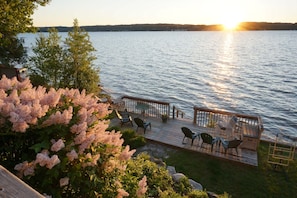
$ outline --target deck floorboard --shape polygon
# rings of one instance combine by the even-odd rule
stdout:
[[[202,132],[207,129],[196,126],[191,120],[185,119],[170,119],[165,123],[162,122],[160,118],[146,117],[145,118],[146,121],[151,122],[152,127],[151,129],[147,129],[145,134],[143,133],[143,129],[141,128],[138,129],[137,134],[144,136],[147,140],[177,148],[205,154],[222,159],[229,160],[253,166],[258,166],[258,160],[257,151],[246,149],[238,148],[238,155],[235,149],[228,149],[226,155],[223,147],[215,144],[212,153],[209,145],[205,144],[201,147],[202,140],[195,139],[193,144],[191,147],[191,141],[186,138],[184,144],[182,142],[184,135],[181,130],[181,127],[186,126],[194,132]],[[112,126],[120,125],[120,121],[114,118],[111,122]],[[137,129],[135,122],[133,127],[129,124],[125,124],[122,128],[132,128]],[[139,117],[141,116],[133,114],[132,117]],[[211,133],[211,131],[208,132]]]

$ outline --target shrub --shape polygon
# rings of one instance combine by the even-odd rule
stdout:
[[[129,148],[135,149],[145,145],[146,143],[145,138],[143,136],[137,135],[133,129],[126,129],[128,130],[124,130],[120,133],[122,133],[122,137],[124,140],[123,146],[124,145],[128,145],[131,147]]]
[[[192,187],[190,183],[188,178],[187,177],[183,177],[179,179],[180,180],[174,183],[174,187],[175,191],[182,195],[185,195],[192,191]]]
[[[209,197],[207,193],[208,192],[196,190],[191,191],[188,195],[188,198],[208,198]]]
[[[135,194],[136,188],[135,190],[136,186],[131,185],[134,183],[133,180],[134,177],[140,179],[146,176],[147,189],[146,196],[149,197],[159,197],[159,191],[165,191],[171,189],[172,189],[173,182],[171,177],[165,167],[160,167],[155,163],[151,161],[150,160],[150,156],[146,154],[142,153],[137,156],[137,157],[133,158],[133,160],[129,160],[127,167],[127,170],[125,175],[123,175],[122,180],[123,186],[127,187],[127,192],[131,194]],[[128,186],[129,186],[131,187],[129,189]]]
[[[48,91],[42,87],[34,88],[28,79],[19,83],[16,78],[8,79],[4,76],[0,81],[0,112],[1,156],[1,163],[9,165],[11,172],[13,165],[18,175],[39,192],[59,197],[118,197],[129,196],[120,178],[126,175],[126,168],[128,161],[133,154],[135,150],[130,150],[129,146],[123,147],[123,140],[120,133],[114,131],[106,132],[109,122],[103,118],[109,113],[107,104],[101,103],[92,95],[88,95],[76,89],[52,89]],[[145,174],[135,177],[131,176],[130,184],[134,186],[135,191],[139,191],[144,195],[146,183]]]
[[[116,126],[111,126],[107,128],[106,131],[110,131],[108,132],[115,131],[120,131],[120,127]]]

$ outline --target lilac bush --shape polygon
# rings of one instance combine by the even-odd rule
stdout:
[[[110,122],[104,118],[110,113],[108,110],[108,104],[99,103],[97,98],[91,94],[87,94],[76,89],[53,89],[47,90],[43,87],[33,87],[28,78],[21,83],[15,79],[17,78],[9,79],[3,76],[0,82],[0,117],[1,135],[3,138],[1,153],[1,161],[9,163],[15,163],[14,169],[17,171],[17,175],[28,183],[34,188],[40,192],[57,197],[122,197],[129,196],[129,189],[124,189],[119,178],[125,174],[127,162],[136,150],[130,150],[129,146],[123,147],[123,140],[120,133],[115,131],[107,132],[106,130]],[[145,194],[146,188],[146,176],[134,182],[138,187],[137,194],[130,197],[141,197]]]

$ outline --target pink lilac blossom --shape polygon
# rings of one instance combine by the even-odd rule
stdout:
[[[26,176],[30,175],[34,175],[34,172],[35,164],[31,162],[30,164],[28,161],[23,161],[25,162],[15,165],[14,169],[18,171],[19,171],[19,177],[22,177],[22,175]]]
[[[34,100],[31,108],[31,116],[36,118],[40,118],[46,115],[46,113],[49,109],[49,107],[50,106],[46,105],[41,106],[38,100]]]
[[[6,97],[4,101],[8,103],[12,103],[16,105],[20,104],[20,98],[18,96],[18,90],[14,89],[13,89],[11,93]]]
[[[27,90],[23,90],[20,94],[19,97],[22,102],[22,104],[29,104],[29,105],[33,103],[33,101],[37,99],[36,96],[36,90],[34,89],[25,89]]]
[[[60,187],[65,186],[69,184],[69,178],[67,177],[63,177],[65,178],[61,178],[59,181],[60,185]]]
[[[83,131],[77,135],[74,139],[74,143],[77,145],[81,144],[85,139],[86,137],[86,133],[87,135],[86,131]]]
[[[71,132],[75,134],[78,134],[82,132],[86,132],[88,128],[87,123],[85,122],[83,122],[79,124],[74,124],[70,129]]]
[[[51,169],[56,165],[61,162],[60,161],[60,160],[57,155],[53,155],[52,157],[49,157],[48,152],[49,151],[46,150],[42,151],[43,152],[37,154],[36,157],[35,164],[39,164],[41,166],[45,166],[49,169]]]
[[[4,91],[6,90],[0,89],[0,99],[3,99],[7,97],[7,93]]]
[[[60,160],[57,155],[53,155],[47,162],[46,167],[49,169],[51,169],[56,165],[60,163]]]
[[[74,159],[78,159],[78,154],[77,153],[73,148],[70,153],[69,151],[66,155],[68,157],[69,161],[73,161]]]
[[[147,190],[147,179],[145,175],[139,182],[138,185],[139,187],[136,194],[138,196],[136,197],[140,197],[144,196]]]
[[[29,127],[29,125],[24,121],[21,121],[13,123],[12,130],[18,132],[25,133],[26,131]]]
[[[42,167],[46,165],[50,158],[49,157],[47,153],[38,153],[36,156],[36,158],[35,163],[40,165]]]
[[[65,145],[62,139],[60,139],[52,145],[51,148],[52,151],[57,152],[63,148],[65,147]]]
[[[1,112],[2,116],[7,117],[9,117],[10,113],[14,111],[15,111],[15,105],[13,103],[9,103],[5,102],[1,105]]]
[[[4,89],[5,91],[13,89],[11,88],[18,83],[18,81],[16,77],[11,78],[13,79],[9,79],[4,75],[2,75],[2,77],[0,81],[0,89]]]
[[[87,111],[87,109],[82,107],[78,112],[79,119],[80,117],[79,123],[83,123],[86,122],[88,116]]]
[[[32,163],[30,163],[28,167],[24,170],[24,176],[27,176],[32,175],[30,176],[34,175],[35,171],[34,172],[35,168],[35,165]]]
[[[56,91],[55,89],[51,88],[44,96],[40,101],[41,105],[49,105],[51,107],[55,107],[59,103],[61,96],[61,91]]]
[[[119,160],[124,161],[129,160],[131,157],[136,151],[135,149],[131,150],[130,149],[129,145],[127,145],[120,155],[119,158]]]
[[[85,149],[89,148],[91,146],[95,139],[95,134],[88,134],[83,141],[83,143],[82,141],[79,147],[79,153],[83,153]]]
[[[118,189],[117,191],[118,193],[116,198],[121,198],[129,196],[129,193],[127,192],[123,189]]]
[[[27,81],[20,84],[16,79],[13,80],[5,79],[0,81],[0,87],[2,86],[6,89],[0,91],[0,112],[4,119],[9,119],[13,125],[13,130],[17,131],[24,132],[28,129],[29,125],[33,125],[37,124],[39,119],[47,115],[49,116],[40,127],[42,133],[42,127],[46,127],[55,124],[64,124],[68,126],[73,117],[73,106],[81,108],[77,115],[79,119],[74,125],[70,126],[70,131],[74,137],[72,141],[68,141],[67,146],[63,141],[63,137],[57,141],[53,141],[50,151],[57,152],[63,149],[67,152],[58,152],[59,156],[53,154],[50,158],[49,151],[45,150],[37,154],[35,161],[30,163],[26,162],[23,169],[16,167],[24,175],[30,175],[34,174],[34,168],[38,168],[37,164],[43,167],[51,169],[61,162],[59,158],[63,159],[65,154],[70,162],[76,159],[85,159],[79,162],[84,166],[97,166],[100,155],[98,151],[85,155],[83,154],[93,146],[100,146],[103,144],[107,145],[106,150],[103,152],[104,156],[112,156],[103,161],[103,169],[105,166],[107,172],[116,169],[124,170],[126,166],[124,161],[131,158],[135,150],[129,151],[129,146],[122,150],[123,139],[121,139],[121,133],[111,132],[110,133],[105,131],[109,124],[108,121],[99,120],[109,113],[108,104],[98,103],[98,99],[92,95],[86,95],[85,91],[80,92],[76,89],[60,89],[58,90],[50,89],[47,93],[44,87],[33,88]],[[119,190],[119,196],[127,196],[130,195],[123,190]],[[67,185],[67,178],[61,178],[60,185]],[[62,112],[56,110],[66,106],[70,107]],[[69,152],[70,148],[78,148],[79,150],[73,149]],[[9,96],[4,90],[9,90]]]
[[[63,111],[63,113],[62,113],[59,111],[51,115],[50,116],[47,120],[45,120],[42,124],[44,127],[49,126],[56,124],[62,124],[66,125],[69,124],[69,123],[72,118],[73,114],[73,108],[71,105],[68,109]]]
[[[97,165],[97,161],[99,160],[100,156],[100,154],[93,155],[89,153],[85,156],[85,162],[81,165],[84,167],[91,166],[93,167]]]
[[[18,82],[15,87],[15,88],[19,90],[32,89],[33,87],[33,85],[31,83],[29,78],[25,78],[24,80],[20,82],[19,80]]]

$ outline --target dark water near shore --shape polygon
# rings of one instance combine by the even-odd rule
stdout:
[[[187,117],[192,118],[194,105],[202,107],[212,108],[247,114],[262,116],[265,129],[263,137],[273,137],[280,129],[288,136],[297,137],[297,31],[249,31],[247,32],[89,32],[90,38],[96,50],[97,59],[95,63],[100,69],[101,84],[116,98],[122,95],[127,95],[170,102],[185,112]],[[22,34],[28,47],[35,42],[36,35],[30,34]],[[60,33],[64,37],[68,33]]]

